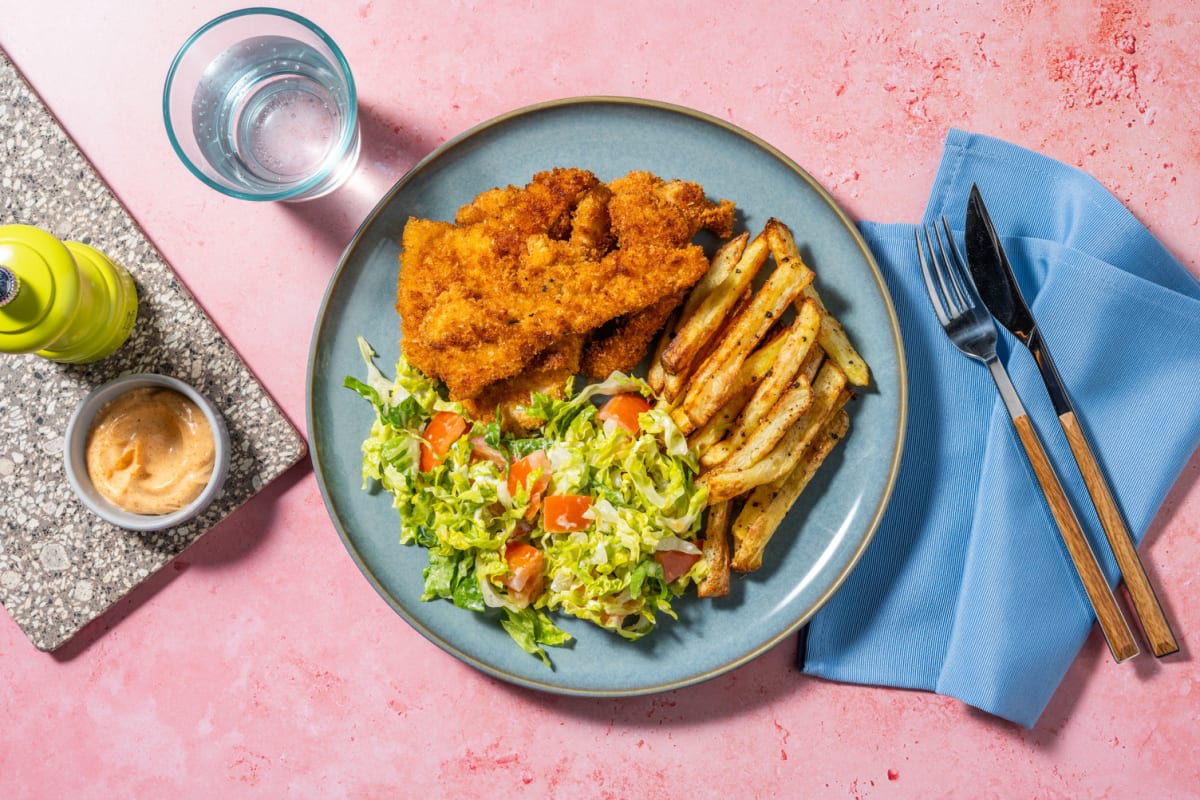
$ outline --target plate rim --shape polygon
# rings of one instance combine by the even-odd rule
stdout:
[[[359,571],[388,605],[422,636],[448,654],[490,676],[517,685],[559,695],[603,698],[644,696],[703,683],[753,661],[804,626],[842,586],[858,564],[880,526],[893,495],[906,442],[909,398],[906,354],[895,305],[878,264],[857,225],[827,190],[804,168],[769,142],[730,122],[701,111],[665,101],[616,95],[579,95],[525,105],[484,120],[442,143],[412,166],[389,189],[366,216],[343,251],[325,289],[311,335],[307,367],[305,413],[310,442],[310,457],[326,513]],[[609,105],[669,112],[715,126],[765,151],[807,184],[845,227],[868,266],[885,309],[896,357],[897,417],[894,448],[882,492],[863,535],[842,569],[806,612],[755,647],[704,672],[654,684],[613,689],[566,686],[519,676],[468,654],[415,618],[387,589],[367,565],[356,545],[352,542],[332,502],[320,460],[321,444],[316,440],[313,401],[319,341],[328,320],[329,304],[350,258],[369,229],[399,193],[423,171],[459,147],[491,129],[520,118],[574,106]]]

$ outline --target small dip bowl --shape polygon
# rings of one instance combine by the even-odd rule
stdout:
[[[103,385],[88,395],[72,414],[65,433],[64,456],[67,478],[75,493],[87,508],[106,521],[121,528],[138,531],[158,531],[181,525],[201,513],[218,495],[228,474],[231,448],[228,431],[222,416],[211,402],[189,385],[175,378],[154,374],[133,374],[118,378]],[[159,387],[173,390],[194,402],[206,417],[214,437],[215,457],[212,475],[203,490],[190,504],[173,512],[156,515],[136,514],[121,508],[103,497],[94,486],[89,476],[85,454],[89,431],[97,414],[108,402],[129,391],[144,387]]]

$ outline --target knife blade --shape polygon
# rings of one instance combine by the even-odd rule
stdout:
[[[987,210],[977,185],[973,184],[969,198],[965,227],[965,237],[968,265],[984,303],[997,321],[1018,338],[1033,354],[1057,415],[1073,411],[1070,399],[1023,295]]]
[[[964,235],[968,265],[982,299],[994,318],[1028,348],[1033,357],[1092,500],[1151,649],[1159,657],[1177,652],[1179,646],[1145,570],[1103,471],[1096,458],[1031,310],[1026,302],[977,185],[973,184],[968,201]]]

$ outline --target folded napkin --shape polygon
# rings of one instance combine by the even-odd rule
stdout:
[[[1090,606],[986,368],[955,350],[935,319],[920,276],[912,225],[863,223],[861,229],[883,272],[896,306],[907,354],[910,395],[906,445],[892,502],[870,547],[843,587],[811,621],[799,658],[804,672],[833,680],[927,690],[949,696],[1027,727],[1033,727],[1095,623]],[[1200,441],[1200,285],[1101,184],[1075,168],[992,138],[951,130],[923,221],[946,217],[960,239],[970,185],[978,183],[1016,274],[1135,538],[1140,541],[1171,486]],[[1120,576],[1031,357],[1005,330],[1000,351],[1112,584]],[[1166,585],[1158,589],[1167,598],[1186,587]]]

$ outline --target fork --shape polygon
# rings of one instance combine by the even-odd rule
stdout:
[[[955,242],[946,219],[942,216],[940,231],[936,222],[924,230],[924,242],[919,228],[914,234],[925,286],[937,318],[950,340],[958,350],[988,367],[1079,577],[1115,661],[1120,662],[1138,654],[1138,647],[1062,486],[1061,482],[1019,397],[1005,368],[998,358],[996,347],[998,336],[994,321],[984,306]]]

